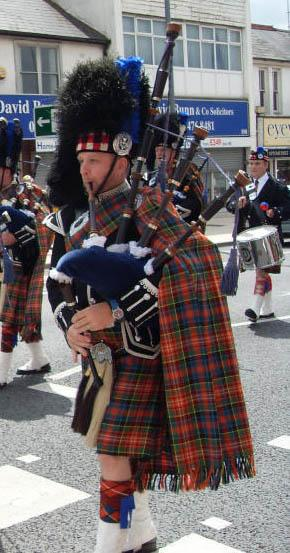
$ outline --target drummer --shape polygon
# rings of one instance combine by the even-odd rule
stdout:
[[[240,197],[238,203],[240,219],[239,226],[240,230],[260,226],[266,224],[273,225],[277,227],[282,244],[283,240],[281,225],[282,220],[289,218],[290,214],[290,192],[286,186],[278,182],[269,172],[269,159],[267,151],[262,147],[258,147],[255,151],[251,151],[249,161],[249,170],[255,186],[254,190],[248,197],[244,196]],[[271,318],[275,316],[272,305],[272,281],[269,272],[280,273],[280,264],[268,269],[256,269],[256,277],[253,302],[251,308],[246,309],[245,314],[250,321],[255,322],[260,318]]]

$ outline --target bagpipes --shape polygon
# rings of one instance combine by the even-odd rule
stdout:
[[[114,299],[126,303],[125,298],[130,296],[138,306],[138,318],[134,317],[135,309],[129,305],[130,317],[136,326],[140,326],[154,316],[153,306],[157,306],[157,290],[163,266],[170,261],[190,236],[198,230],[203,230],[205,225],[225,204],[228,199],[239,187],[243,187],[251,181],[246,173],[240,170],[235,177],[234,181],[220,197],[214,199],[202,212],[197,221],[192,223],[178,240],[171,244],[154,258],[150,257],[150,242],[153,236],[158,230],[160,222],[171,198],[173,187],[178,189],[188,172],[201,141],[207,137],[207,131],[201,127],[196,127],[193,134],[193,138],[184,158],[177,164],[173,175],[168,182],[168,190],[163,196],[161,204],[152,218],[148,223],[137,243],[129,251],[129,246],[126,242],[129,225],[134,215],[136,197],[142,177],[142,168],[145,163],[153,140],[154,120],[157,110],[157,106],[162,97],[168,74],[168,70],[175,40],[178,35],[179,25],[169,24],[167,31],[167,45],[158,69],[151,99],[151,106],[149,112],[149,118],[139,156],[137,158],[136,170],[132,173],[131,186],[128,203],[121,217],[116,240],[116,246],[125,245],[124,249],[111,247],[107,249],[97,245],[92,245],[89,249],[76,250],[66,253],[59,261],[55,270],[50,271],[51,278],[69,285],[74,278],[91,285],[101,298],[107,300]],[[89,205],[91,228],[91,233],[95,235],[95,200],[92,194],[89,198]],[[140,312],[140,294],[145,295],[147,300],[144,316]],[[153,294],[151,302],[147,296]],[[86,275],[84,276],[84,267],[86,267]],[[139,288],[137,292],[136,288],[137,282]]]

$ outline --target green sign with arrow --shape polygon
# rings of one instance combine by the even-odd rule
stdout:
[[[56,120],[56,116],[57,110],[55,106],[52,105],[39,106],[34,108],[35,135],[35,137],[42,137],[55,136],[57,131]]]

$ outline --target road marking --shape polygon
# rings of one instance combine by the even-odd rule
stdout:
[[[49,375],[46,379],[47,381],[54,380],[59,380],[67,377],[73,374],[77,373],[81,371],[81,366],[79,365],[80,366],[73,367],[64,371],[54,374],[49,374]]]
[[[46,382],[48,383],[43,383],[35,385],[29,387],[29,389],[40,391],[48,393],[60,395],[67,398],[74,399],[76,398],[77,390],[77,388],[74,388],[57,384]]]
[[[231,525],[232,525],[232,523],[220,518],[216,517],[211,517],[203,521],[201,521],[201,524],[210,527],[214,529],[219,530],[223,529]]]
[[[44,514],[73,503],[89,498],[88,494],[74,488],[61,484],[10,465],[5,465],[0,468],[0,530]]]
[[[248,321],[237,323],[232,323],[231,327],[236,327],[247,326],[255,324],[261,324],[268,323],[279,320],[285,320],[290,319],[290,315],[286,316],[284,316],[276,317],[268,319],[261,319],[254,323],[255,322]]]
[[[203,553],[243,553],[242,551],[225,545],[217,542],[213,540],[206,538],[194,533],[189,535],[182,538],[176,542],[169,545],[163,548],[159,549],[160,553],[191,553],[199,551]]]
[[[290,436],[288,435],[283,435],[281,436],[268,442],[267,443],[272,446],[281,448],[285,449],[290,450]]]
[[[30,454],[25,455],[17,458],[15,459],[18,460],[28,464],[36,461],[41,459],[40,457]]]

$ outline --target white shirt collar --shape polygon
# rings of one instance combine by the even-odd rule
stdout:
[[[264,186],[268,180],[269,176],[268,173],[265,173],[263,176],[258,179],[254,179],[256,180],[254,181],[258,180],[257,195],[259,195]]]

